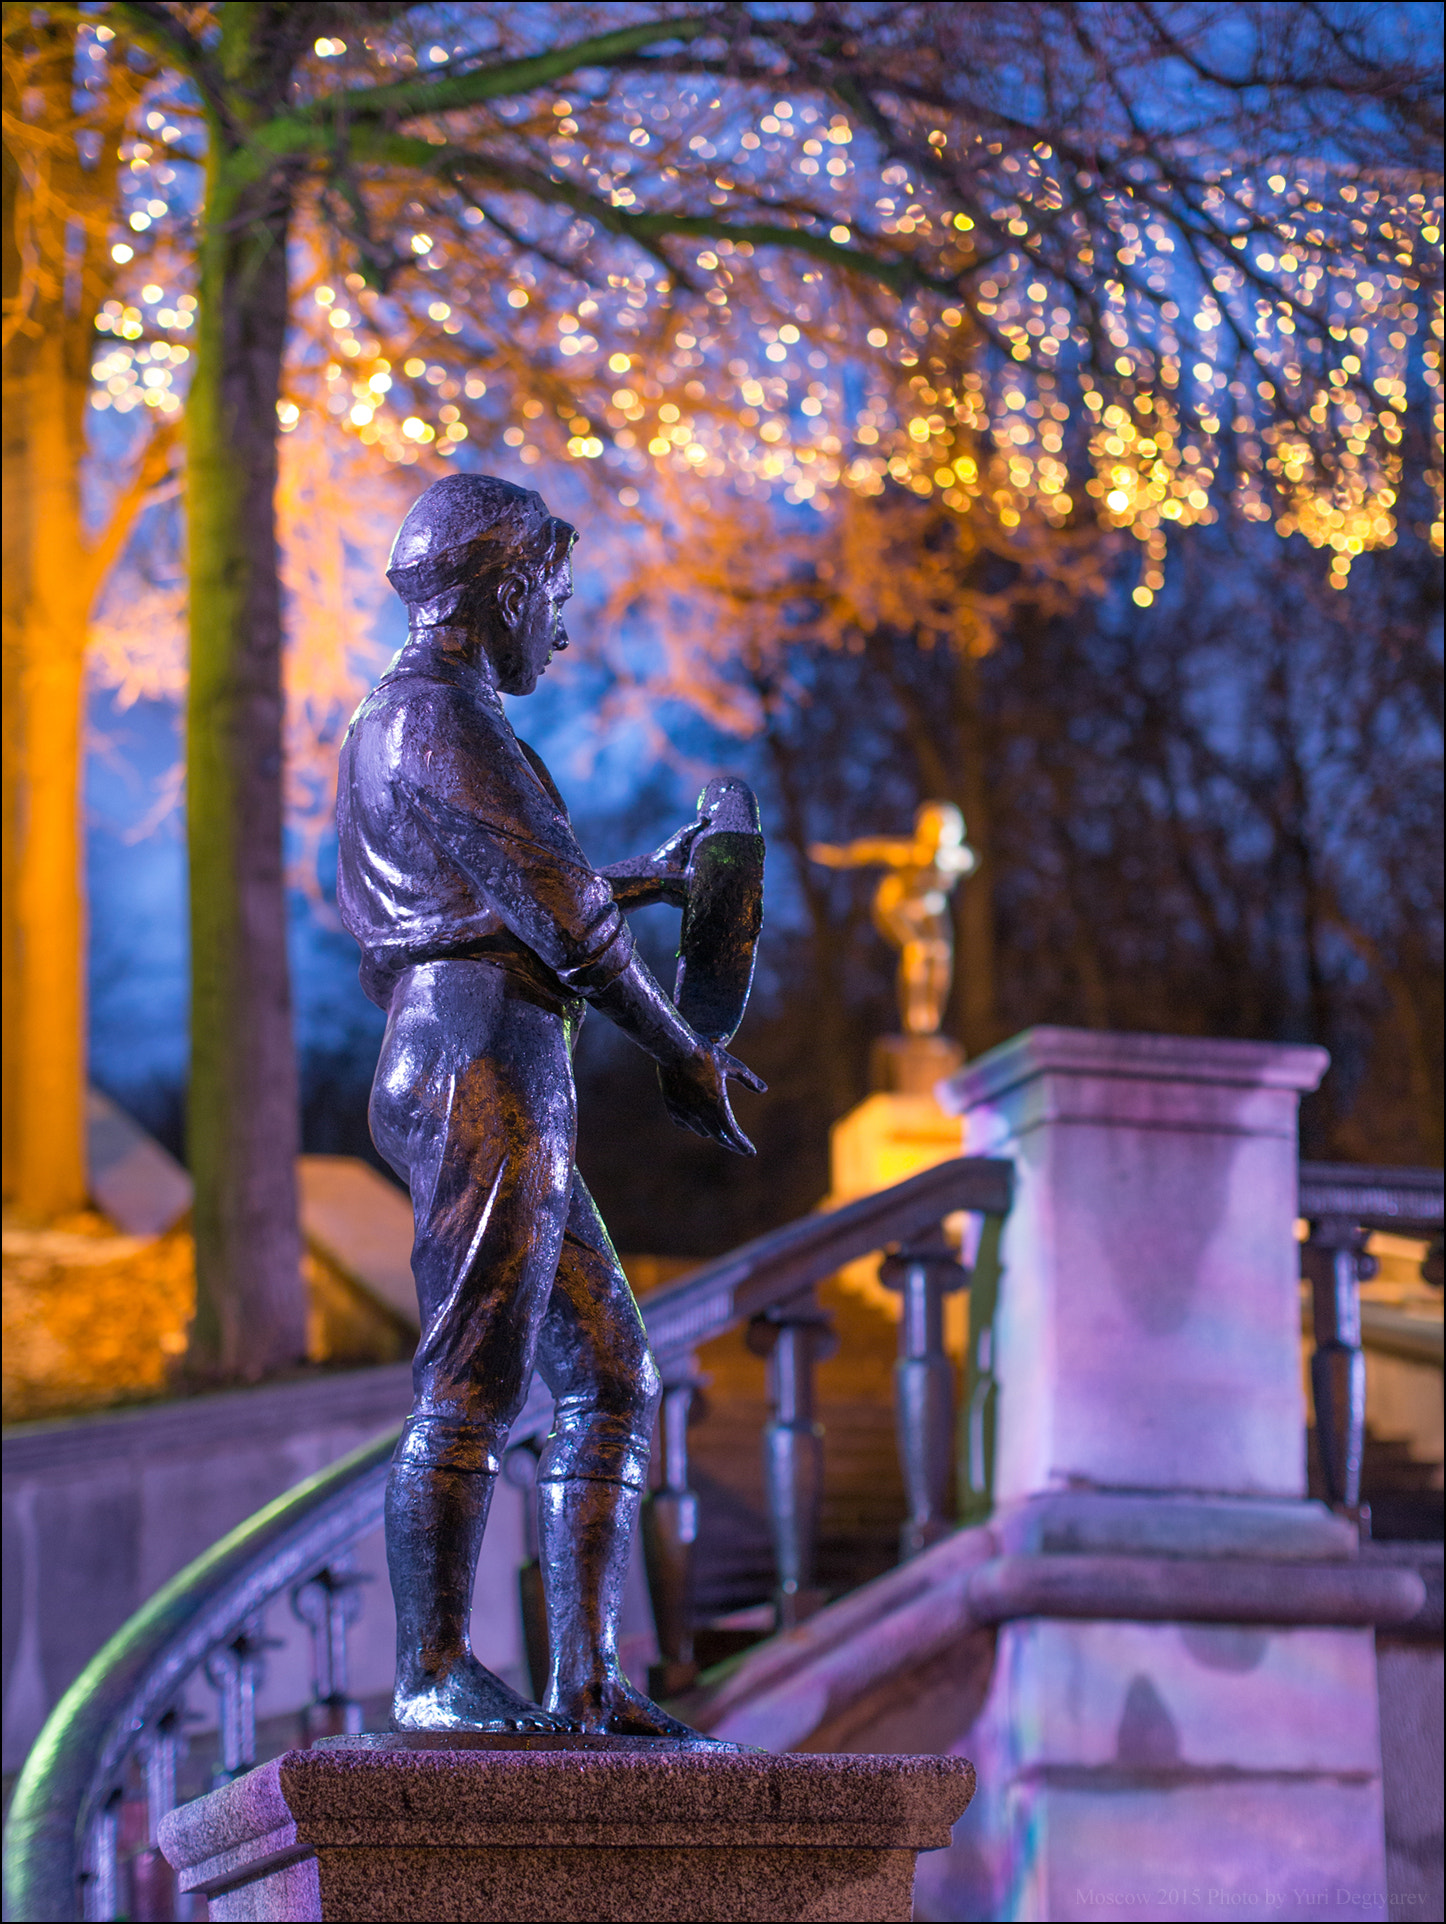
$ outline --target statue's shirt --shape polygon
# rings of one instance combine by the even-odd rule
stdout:
[[[534,994],[564,1009],[621,973],[631,958],[633,940],[605,878],[595,872],[576,841],[565,806],[543,763],[513,732],[498,696],[477,674],[439,652],[413,643],[404,648],[352,719],[340,756],[337,811],[338,853],[337,899],[342,920],[363,951],[361,980],[368,997],[385,1009],[401,972],[416,963],[450,957],[483,958],[499,965]]]

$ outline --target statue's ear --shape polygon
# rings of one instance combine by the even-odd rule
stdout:
[[[502,575],[497,588],[497,605],[504,624],[510,629],[518,626],[528,597],[529,583],[522,575],[509,571]]]

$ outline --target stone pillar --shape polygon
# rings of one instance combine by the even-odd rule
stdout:
[[[1007,1559],[1116,1558],[1126,1593],[1131,1559],[1188,1558],[1317,1563],[1356,1555],[1355,1530],[1306,1497],[1297,1216],[1297,1098],[1317,1083],[1328,1059],[1320,1048],[1037,1028],[1000,1046],[943,1085],[942,1099],[965,1119],[967,1152],[1013,1158],[1016,1201],[1005,1228],[990,1360],[996,1385],[993,1530]],[[1000,1624],[990,1695],[967,1739],[983,1788],[951,1851],[921,1865],[917,1917],[1027,1919],[1385,1918],[1385,1863],[1375,1656],[1370,1628],[1127,1620],[1084,1609],[1047,1617],[1035,1603]]]
[[[1035,1028],[996,1048],[940,1087],[947,1105],[965,1118],[967,1153],[1012,1157],[1016,1170],[1015,1201],[1004,1231],[993,1359],[999,1394],[994,1471],[994,1500],[1001,1506],[1039,1493],[1084,1487],[1299,1498],[1305,1493],[1305,1413],[1300,1370],[1299,1257],[1293,1233],[1296,1207],[1298,1094],[1317,1085],[1329,1058],[1315,1047]]]
[[[1173,1923],[1222,1919],[1387,1919],[1388,1911],[1375,1661],[1372,1630],[1220,1624],[1032,1619],[1000,1625],[989,1697],[967,1740],[982,1786],[949,1851],[920,1861],[914,1916],[922,1920],[981,1918],[1055,1924]]]
[[[941,1848],[973,1791],[973,1770],[962,1758],[798,1755],[683,1750],[647,1739],[448,1737],[337,1738],[284,1756],[167,1816],[160,1841],[184,1891],[206,1894],[211,1920],[589,1920],[909,1920],[916,1851]]]

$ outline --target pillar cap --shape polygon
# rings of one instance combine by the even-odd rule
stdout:
[[[1317,1087],[1330,1062],[1329,1052],[1317,1045],[1262,1042],[1220,1038],[1106,1032],[1037,1025],[1009,1039],[937,1085],[936,1096],[950,1114],[961,1115],[1045,1074],[1059,1073],[1116,1079],[1309,1091]]]

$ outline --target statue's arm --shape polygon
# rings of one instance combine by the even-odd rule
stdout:
[[[650,854],[626,859],[598,870],[610,882],[614,901],[625,910],[662,901],[680,907],[687,905],[686,869],[693,840],[705,824],[701,817],[686,825]]]
[[[821,865],[839,868],[862,866],[880,866],[895,867],[911,865],[915,858],[914,843],[890,838],[865,838],[844,845],[812,844],[809,849],[810,858]]]
[[[595,870],[577,842],[560,796],[540,760],[519,744],[503,718],[472,712],[459,716],[454,702],[434,696],[415,705],[394,782],[438,845],[470,880],[478,895],[505,926],[569,986],[583,995],[622,972],[632,956],[632,937],[606,879]]]
[[[658,873],[652,865],[651,857],[644,856],[609,865],[598,871],[610,884],[614,902],[624,911],[661,902],[681,907],[687,903],[687,879],[680,873]]]
[[[692,1030],[638,955],[613,890],[613,878],[591,868],[549,783],[543,785],[516,750],[509,731],[495,730],[491,754],[478,755],[474,741],[460,741],[443,710],[425,745],[426,780],[415,785],[413,803],[506,925],[572,989],[610,1019],[659,1065],[665,1102],[673,1120],[742,1154],[753,1150],[732,1116],[726,1084],[733,1078],[760,1090],[763,1084],[726,1050]],[[642,879],[660,890],[686,867],[687,846],[701,824],[695,822],[641,862],[655,871]]]
[[[843,867],[849,865],[849,852],[847,848],[821,843],[809,844],[808,852],[811,860],[818,864],[831,867]]]

